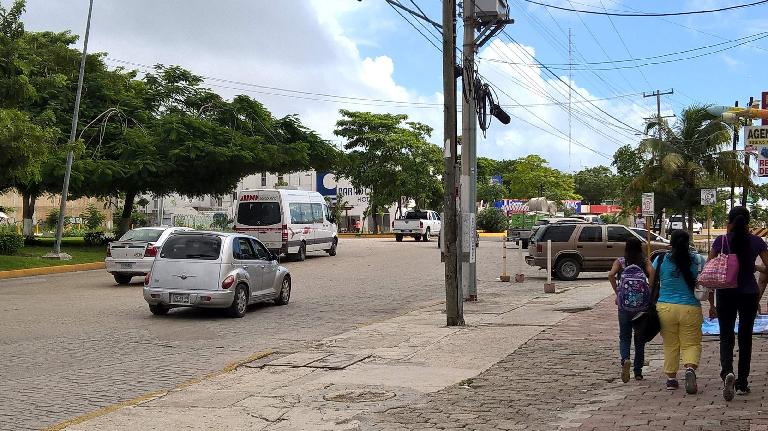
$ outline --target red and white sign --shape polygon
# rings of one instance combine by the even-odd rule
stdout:
[[[768,177],[768,126],[748,126],[744,128],[745,148],[753,148],[757,158],[757,173],[758,177]]]

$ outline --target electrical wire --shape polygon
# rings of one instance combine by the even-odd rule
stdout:
[[[655,17],[678,16],[714,13],[756,6],[763,4],[768,3],[768,0],[764,0],[756,1],[751,3],[735,5],[731,6],[713,9],[662,13],[631,13],[603,12],[563,7],[544,3],[534,0],[523,0],[529,3],[554,9],[571,12],[599,15],[626,17]]]

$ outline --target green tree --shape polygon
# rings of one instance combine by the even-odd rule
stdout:
[[[609,168],[605,166],[597,166],[590,168],[584,169],[576,173],[574,177],[575,192],[582,196],[583,201],[588,204],[599,204],[608,199],[612,199],[619,195],[616,190],[617,184],[617,178]]]
[[[509,222],[507,218],[500,209],[492,207],[487,207],[479,212],[477,216],[477,228],[489,232],[505,232],[508,227]]]
[[[349,178],[353,186],[370,190],[369,201],[370,213],[376,215],[383,209],[398,201],[403,196],[415,199],[418,204],[428,204],[438,210],[442,194],[442,184],[440,178],[442,170],[442,154],[439,148],[427,141],[432,131],[430,127],[420,123],[407,121],[407,116],[399,114],[379,114],[341,110],[342,117],[336,124],[335,134],[346,139],[345,148],[348,152],[338,171],[340,175]],[[379,232],[378,218],[374,216],[374,232]]]
[[[692,229],[694,210],[700,206],[700,189],[721,186],[733,179],[738,184],[752,184],[749,171],[744,168],[743,164],[733,152],[725,151],[731,140],[729,127],[707,112],[705,106],[692,106],[683,110],[677,123],[671,126],[664,120],[653,120],[646,125],[647,132],[658,128],[661,132],[661,140],[655,137],[644,139],[641,143],[641,148],[648,160],[639,175],[632,183],[630,187],[631,192],[638,194],[644,191],[653,191],[664,197],[672,209],[678,210],[688,217],[688,230]]]
[[[539,197],[542,191],[544,196],[550,200],[559,201],[579,198],[579,194],[575,194],[573,177],[556,169],[549,167],[546,160],[537,155],[530,155],[525,157],[512,161],[510,170],[503,174],[504,184],[508,185],[509,197],[519,199]]]
[[[22,183],[37,182],[41,181],[42,169],[45,162],[48,148],[55,139],[55,130],[42,128],[31,121],[28,115],[15,109],[0,109],[0,191],[10,188]]]
[[[630,185],[640,174],[647,161],[641,148],[634,148],[628,144],[619,148],[614,154],[612,164],[617,173],[615,179],[616,182],[617,198],[621,203],[623,208],[622,212],[625,216],[628,215],[641,205],[641,195],[635,191],[630,189]]]

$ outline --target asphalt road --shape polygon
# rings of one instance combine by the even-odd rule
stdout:
[[[396,242],[392,239],[341,239],[337,257],[312,253],[306,262],[285,262],[293,277],[292,297],[289,306],[257,305],[242,319],[232,319],[215,310],[176,309],[162,317],[151,315],[141,295],[141,280],[138,276],[132,286],[117,286],[107,272],[95,271],[0,281],[0,430],[38,429],[149,392],[170,388],[188,380],[222,368],[229,363],[266,349],[289,352],[299,350],[317,340],[343,332],[365,323],[394,316],[444,298],[443,269],[436,243]],[[478,271],[479,277],[498,276],[498,267],[500,247],[483,247],[494,243],[484,242],[478,252],[478,259],[483,262]]]

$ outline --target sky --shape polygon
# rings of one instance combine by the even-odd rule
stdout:
[[[532,154],[543,156],[553,167],[570,172],[597,165],[610,165],[612,155],[621,144],[637,145],[642,137],[644,118],[656,113],[656,97],[643,97],[643,93],[675,91],[660,98],[662,115],[678,114],[692,104],[742,105],[768,89],[768,79],[764,79],[768,59],[768,4],[725,12],[671,17],[615,17],[557,10],[521,0],[509,0],[512,24],[478,50],[479,75],[494,89],[500,103],[513,119],[507,126],[493,120],[486,136],[478,135],[478,155],[499,159],[512,159]],[[433,127],[432,143],[443,142],[442,54],[438,30],[379,0],[132,0],[95,0],[88,52],[105,52],[109,66],[143,70],[153,64],[180,65],[206,78],[206,85],[226,97],[244,93],[260,101],[277,116],[297,114],[305,124],[338,145],[344,143],[332,133],[341,109],[401,113]],[[747,0],[540,0],[545,3],[571,9],[639,13],[691,11],[736,5]],[[26,29],[84,33],[88,6],[87,0],[27,0]],[[435,21],[441,21],[441,0],[399,0],[404,7],[419,8]],[[568,93],[572,102],[569,116]],[[7,7],[11,0],[0,0]]]

